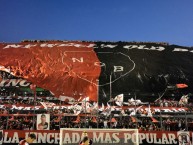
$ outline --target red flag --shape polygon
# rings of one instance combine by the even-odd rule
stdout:
[[[189,86],[186,84],[176,84],[176,87],[179,88],[187,88]]]
[[[93,117],[92,122],[97,123],[96,117]]]
[[[78,115],[75,121],[72,122],[76,123],[79,123],[80,121],[80,116]]]
[[[62,95],[68,96],[77,99],[81,96],[78,95],[74,95],[74,92],[84,93],[85,96],[90,96],[90,100],[97,102],[97,91],[98,87],[97,82],[101,72],[101,67],[95,64],[96,62],[100,62],[94,49],[95,43],[91,42],[69,41],[48,41],[46,42],[34,42],[10,43],[0,43],[0,66],[6,67],[5,69],[10,69],[13,75],[19,77],[23,78],[32,83],[37,85],[37,86],[53,92],[54,96],[58,97]],[[4,68],[0,67],[1,71]]]
[[[111,122],[117,122],[115,118],[113,118],[112,117]]]
[[[135,117],[131,116],[130,115],[132,122],[137,122]]]
[[[153,117],[151,117],[153,123],[157,123],[160,122]]]

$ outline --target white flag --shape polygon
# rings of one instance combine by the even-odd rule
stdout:
[[[73,104],[75,101],[75,99],[71,97],[65,96],[59,96],[59,100],[63,101],[67,101],[69,104]]]
[[[149,103],[147,114],[148,117],[152,117],[152,113],[151,110],[150,105]]]
[[[75,115],[76,113],[77,115],[80,114],[81,110],[82,110],[82,106],[75,104],[77,105],[72,105],[68,107],[68,109],[72,109]]]
[[[84,103],[89,101],[89,97],[86,97],[82,99],[81,102]]]
[[[109,116],[111,113],[111,107],[107,102],[107,107],[105,108],[101,114],[106,115],[104,116]]]
[[[118,106],[122,106],[123,104],[123,94],[120,94],[118,95],[114,98],[115,102]]]
[[[179,103],[181,105],[187,105],[188,103],[188,99],[189,99],[188,95],[183,95],[180,100]]]
[[[98,110],[100,111],[104,111],[104,104],[102,102],[102,105],[100,109]]]
[[[93,111],[94,109],[98,109],[98,101],[97,103],[95,102],[94,102],[92,107]]]
[[[43,106],[45,109],[51,108],[57,104],[50,102],[40,102]]]
[[[91,109],[91,105],[92,106],[89,102],[89,97],[86,97],[81,100],[80,98],[81,101],[80,102],[82,107],[82,111],[90,113]]]

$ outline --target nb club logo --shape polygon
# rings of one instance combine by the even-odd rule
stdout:
[[[186,132],[180,131],[176,134],[178,134],[178,137],[179,145],[190,145],[190,137],[189,132]]]
[[[102,78],[100,82],[100,86],[110,85],[110,77],[111,75],[111,83],[113,83],[118,80],[121,79],[122,79],[130,74],[135,68],[135,63],[130,56],[122,52],[97,52],[97,55],[100,61],[101,69],[101,73],[100,77]]]

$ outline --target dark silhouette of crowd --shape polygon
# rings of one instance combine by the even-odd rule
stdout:
[[[193,116],[192,118],[193,107],[192,100],[186,104],[179,104],[179,102],[169,97],[169,99],[160,99],[155,102],[150,102],[146,107],[150,106],[153,107],[159,107],[160,110],[165,107],[176,107],[181,108],[185,107],[189,110],[178,112],[156,112],[155,109],[150,109],[150,116],[148,110],[140,109],[140,105],[129,106],[125,106],[124,110],[115,110],[110,112],[110,114],[106,115],[100,112],[91,113],[87,113],[83,111],[78,115],[74,115],[73,109],[66,108],[61,106],[69,105],[68,102],[58,100],[50,94],[46,94],[42,92],[36,92],[36,99],[34,99],[34,92],[22,92],[23,94],[19,94],[20,92],[15,91],[16,88],[10,90],[4,87],[0,87],[0,129],[5,129],[32,130],[36,129],[37,114],[50,114],[50,130],[58,130],[61,128],[111,128],[137,128],[143,131],[157,131],[164,130],[168,131],[189,130],[193,130]],[[34,108],[38,106],[42,106],[41,102],[47,102],[53,103],[60,107],[56,108],[53,107],[45,109],[44,107]],[[1,79],[15,79],[16,77],[0,70]],[[131,107],[136,108],[133,110],[127,109]],[[28,109],[21,107],[25,105]],[[131,111],[136,111],[133,115]]]
[[[143,131],[157,131],[164,130],[168,131],[189,130],[193,130],[193,117],[191,117],[192,111],[192,102],[185,106],[189,108],[189,111],[183,112],[173,113],[155,112],[155,110],[151,110],[152,117],[147,115],[147,110],[137,110],[135,115],[130,115],[131,111],[127,109],[124,110],[124,115],[122,111],[112,111],[110,115],[106,115],[99,113],[94,115],[89,113],[81,112],[77,117],[72,113],[74,113],[72,109],[64,108],[60,108],[56,109],[52,108],[45,109],[43,108],[35,109],[31,108],[27,110],[28,109],[23,109],[13,108],[12,105],[25,106],[23,105],[32,106],[35,104],[35,106],[41,106],[41,101],[53,102],[57,105],[67,105],[67,103],[62,101],[56,100],[45,100],[45,97],[41,97],[34,102],[34,99],[24,99],[18,98],[14,96],[9,97],[13,99],[4,99],[8,97],[1,96],[0,102],[1,106],[0,111],[0,129],[6,129],[31,130],[36,129],[37,114],[45,113],[46,114],[50,114],[50,130],[58,130],[61,128],[106,128],[137,128]],[[152,106],[166,107],[164,106],[170,107],[174,106],[181,107],[185,107],[180,105],[176,102],[169,101],[164,99],[157,102],[149,104]]]

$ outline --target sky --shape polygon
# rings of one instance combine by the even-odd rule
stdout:
[[[100,41],[122,41],[163,42],[167,42],[172,45],[173,44],[184,46],[193,46],[193,0],[0,0],[0,42],[19,42],[23,40],[65,40]]]

